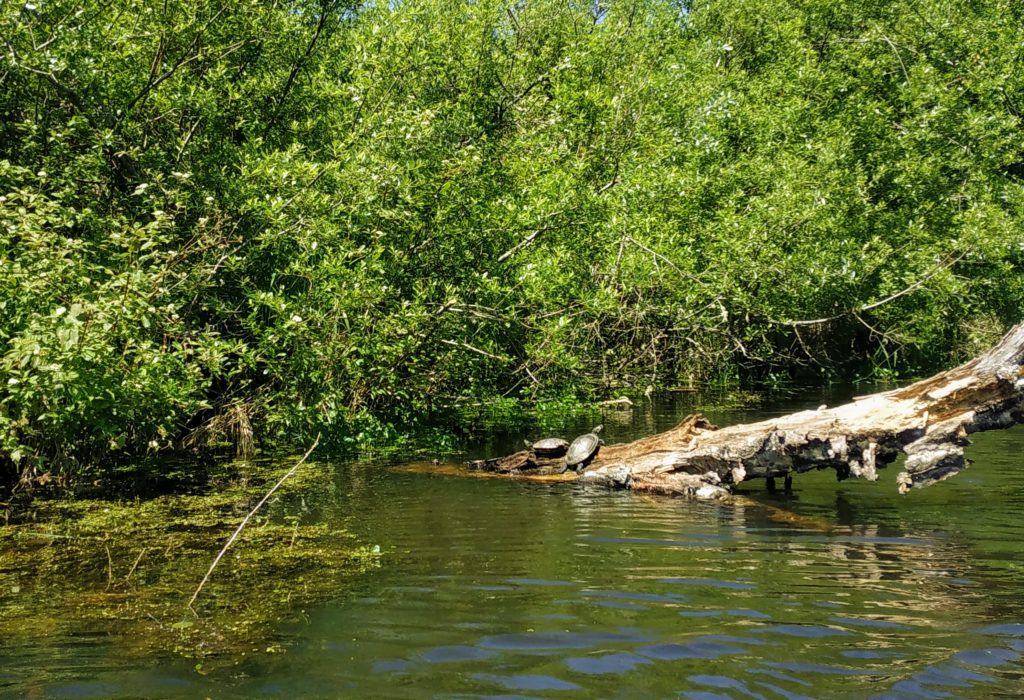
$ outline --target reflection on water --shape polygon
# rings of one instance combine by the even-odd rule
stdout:
[[[744,497],[731,504],[711,504],[581,488],[577,485],[466,479],[345,464],[332,465],[338,499],[315,505],[319,518],[347,527],[384,550],[384,565],[328,605],[307,611],[305,621],[281,630],[288,653],[240,658],[234,670],[202,676],[184,662],[120,659],[118,642],[100,635],[67,640],[60,659],[19,648],[9,655],[20,661],[0,671],[0,687],[15,695],[80,698],[126,696],[477,698],[552,697],[650,698],[988,697],[1024,693],[1024,604],[1021,600],[1024,555],[1019,518],[1024,489],[1015,479],[1024,453],[1024,429],[981,435],[971,453],[977,464],[955,480],[901,498],[895,493],[893,468],[876,485],[833,481],[826,472],[799,478],[792,495],[764,493],[763,484],[744,484]],[[622,422],[609,428],[616,441],[634,436]],[[667,413],[652,419],[660,429],[678,417]],[[722,419],[721,424],[764,417],[765,413]]]

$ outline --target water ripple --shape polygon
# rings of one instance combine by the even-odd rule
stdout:
[[[582,689],[579,685],[550,676],[525,674],[525,675],[504,676],[488,674],[472,674],[474,679],[499,685],[511,690],[544,691],[548,690],[555,691],[565,691]]]
[[[705,685],[726,690],[735,690],[746,696],[764,700],[764,695],[754,692],[744,683],[734,678],[719,675],[701,674],[688,676],[688,681],[700,685]]]
[[[686,597],[678,594],[662,594],[620,591],[587,590],[579,592],[581,596],[588,597],[592,596],[609,598],[622,599],[633,601],[656,602],[670,603],[674,604],[686,602]]]
[[[875,671],[865,669],[861,669],[812,663],[766,661],[762,663],[766,666],[799,673],[813,673],[829,675],[854,676],[865,676],[878,675]]]
[[[781,697],[787,700],[816,700],[808,696],[792,692],[774,684],[761,681],[756,681],[754,685],[764,688]]]
[[[653,663],[649,658],[626,652],[617,652],[608,654],[583,657],[571,657],[565,660],[566,665],[574,671],[587,674],[604,674],[623,673],[633,670],[636,666]]]
[[[829,620],[841,624],[846,624],[858,627],[862,627],[882,629],[903,630],[912,629],[909,625],[881,619],[863,617],[833,616]]]
[[[657,581],[661,583],[677,585],[701,586],[737,590],[752,590],[756,587],[751,584],[747,583],[709,578],[664,578]]]
[[[487,660],[497,656],[494,652],[466,645],[452,645],[436,647],[425,651],[417,655],[417,659],[430,663],[444,663]]]
[[[524,586],[537,586],[560,587],[573,586],[574,584],[568,581],[525,578],[509,578],[505,580],[509,583]]]
[[[1005,666],[1017,661],[1021,658],[1021,654],[1006,648],[991,648],[987,649],[965,650],[957,653],[953,656],[953,660],[962,663],[976,666],[987,667],[996,667]]]
[[[621,642],[641,642],[647,638],[647,634],[599,632],[548,632],[517,634],[518,633],[486,636],[478,642],[483,648],[515,651],[524,650],[546,650],[591,648],[601,644]]]
[[[978,634],[1024,637],[1024,624],[1020,623],[1006,623],[987,626],[978,630]]]
[[[733,646],[709,640],[696,640],[686,644],[671,643],[661,644],[642,647],[637,650],[640,654],[655,659],[668,661],[686,659],[717,659],[723,656],[745,654],[747,649],[737,646]]]
[[[761,634],[774,634],[793,637],[820,638],[838,636],[852,636],[854,633],[848,630],[838,628],[819,625],[806,624],[775,624],[754,630],[754,633]]]

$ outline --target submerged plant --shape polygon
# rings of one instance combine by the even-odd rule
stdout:
[[[277,470],[265,468],[254,474],[249,468],[248,484],[237,483],[213,493],[162,496],[146,500],[118,501],[95,499],[35,503],[30,520],[0,528],[0,636],[9,640],[59,638],[99,624],[114,631],[123,653],[143,655],[168,651],[190,657],[208,657],[208,666],[220,658],[230,664],[237,654],[280,650],[282,639],[273,632],[280,623],[300,617],[307,608],[343,593],[347,579],[379,564],[379,548],[361,545],[344,529],[310,521],[300,504],[316,501],[329,488],[323,472],[299,472],[288,490],[304,494],[294,502],[285,497],[271,503],[268,513],[255,516],[195,603],[196,615],[188,607],[189,595],[201,581],[215,553],[263,493]]]

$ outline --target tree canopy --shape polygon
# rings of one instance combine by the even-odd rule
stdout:
[[[598,393],[605,387],[732,377],[919,372],[959,360],[996,338],[1024,309],[1024,140],[1024,5],[1006,0],[920,0],[680,1],[418,0],[358,4],[336,0],[34,0],[0,5],[0,462],[10,475],[62,469],[219,436],[298,443],[324,427],[335,447],[383,437],[469,399]]]

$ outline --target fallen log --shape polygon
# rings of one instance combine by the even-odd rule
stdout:
[[[901,494],[950,477],[969,466],[963,450],[971,433],[1009,427],[1024,421],[1024,322],[1012,328],[994,348],[969,362],[903,388],[862,397],[838,407],[804,411],[764,421],[718,429],[699,414],[687,417],[674,429],[624,444],[602,446],[591,462],[577,475],[584,482],[614,487],[709,498],[729,496],[731,486],[755,478],[772,478],[819,469],[833,468],[839,480],[855,477],[876,481],[879,470],[905,454],[907,459],[896,481]],[[542,458],[527,450],[496,459],[470,462],[468,467],[518,476],[562,474],[566,469],[564,458]]]

